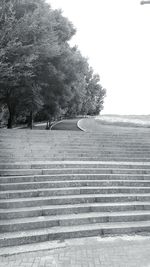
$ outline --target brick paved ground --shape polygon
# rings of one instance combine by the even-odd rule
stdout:
[[[66,241],[65,244],[66,244],[65,248],[61,248],[53,250],[36,252],[24,253],[16,255],[4,257],[0,257],[0,267],[65,267],[150,267],[150,237],[120,237],[116,238],[91,238],[81,239]]]

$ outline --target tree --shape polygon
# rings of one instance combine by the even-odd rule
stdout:
[[[46,4],[44,0],[2,0],[0,3],[0,104],[7,106],[9,113],[8,128],[11,128],[14,120],[22,113],[29,118],[29,122],[31,129],[34,117],[38,113],[42,113],[50,123],[52,117],[57,117],[61,114],[72,115],[83,113],[95,114],[102,109],[105,90],[100,86],[98,77],[91,72],[88,62],[81,54],[77,47],[70,48],[69,41],[76,32],[75,28],[69,20],[63,16],[60,10],[53,10]]]
[[[31,79],[33,76],[33,65],[38,56],[33,53],[33,47],[31,44],[23,43],[19,35],[22,30],[20,21],[17,20],[15,11],[14,6],[15,1],[2,1],[0,5],[0,65],[0,102],[6,104],[9,111],[8,128],[12,128],[12,124],[15,114],[20,92],[20,89],[27,79]]]
[[[94,74],[92,68],[89,68],[88,72],[86,76],[86,91],[83,102],[81,114],[94,115],[98,115],[103,108],[104,98],[106,94],[106,90],[101,86],[100,82],[100,78],[98,74]]]
[[[9,115],[8,127],[11,128],[14,116],[16,111],[17,99],[23,95],[21,89],[26,88],[27,97],[23,98],[23,106],[26,98],[27,104],[32,114],[33,106],[37,105],[36,97],[34,87],[41,89],[43,82],[38,77],[43,76],[43,66],[46,65],[49,67],[49,63],[54,57],[58,57],[62,53],[64,41],[69,39],[74,32],[74,29],[67,19],[63,18],[60,11],[53,11],[41,0],[31,1],[24,0],[20,1],[14,0],[12,1],[3,1],[0,6],[0,23],[1,27],[0,32],[0,39],[1,43],[0,50],[0,78],[1,76],[0,84],[1,88],[0,93],[0,101],[7,104],[10,116]]]

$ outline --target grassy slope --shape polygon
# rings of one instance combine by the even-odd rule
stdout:
[[[149,128],[150,126],[150,115],[102,115],[97,117],[96,116],[97,123],[98,121],[102,124],[116,125],[121,126],[127,126],[140,127],[144,127]]]

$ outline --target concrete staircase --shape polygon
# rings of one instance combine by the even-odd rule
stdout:
[[[2,130],[0,134],[0,209],[0,247],[15,246],[57,239],[61,239],[99,235],[118,234],[145,232],[150,232],[150,129],[136,128],[110,127],[102,125],[99,133],[89,133],[74,131],[56,131]]]

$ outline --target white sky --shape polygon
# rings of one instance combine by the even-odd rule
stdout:
[[[63,15],[68,17],[70,21],[72,21],[77,30],[76,36],[73,38],[72,43],[77,44],[83,55],[89,58],[89,62],[95,72],[99,73],[102,86],[107,89],[107,96],[105,99],[104,109],[103,113],[116,114],[150,114],[150,5],[140,5],[140,0],[46,0],[51,4],[52,8],[61,8],[63,11]]]

